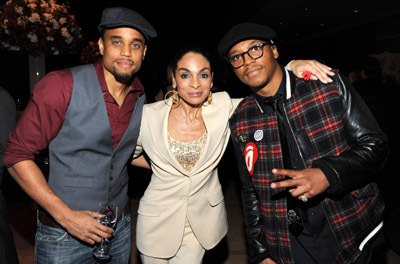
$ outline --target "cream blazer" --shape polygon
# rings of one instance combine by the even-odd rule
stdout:
[[[241,99],[231,99],[226,92],[213,93],[213,99],[210,105],[203,106],[202,113],[208,135],[206,145],[200,158],[190,173],[185,171],[169,150],[167,138],[168,128],[168,117],[171,108],[163,101],[150,104],[144,106],[139,137],[135,157],[144,150],[151,160],[152,175],[151,180],[139,204],[136,235],[137,247],[141,253],[152,257],[163,258],[169,258],[174,256],[181,245],[186,220],[187,218],[197,239],[205,249],[210,249],[216,246],[226,234],[228,229],[224,198],[217,172],[217,166],[228,144],[230,135],[228,120]]]

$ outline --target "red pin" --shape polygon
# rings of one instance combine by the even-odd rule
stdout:
[[[245,146],[245,150],[244,153],[246,165],[250,175],[253,175],[254,171],[254,165],[258,158],[258,149],[256,145],[252,142],[250,142]]]
[[[302,72],[303,79],[306,81],[309,81],[311,76],[311,72],[309,71],[306,71]]]

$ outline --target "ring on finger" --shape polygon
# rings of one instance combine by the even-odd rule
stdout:
[[[305,195],[303,195],[302,194],[301,199],[305,204],[308,200],[308,199],[309,198],[305,197]]]

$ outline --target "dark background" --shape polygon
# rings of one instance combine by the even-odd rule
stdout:
[[[145,87],[149,100],[165,85],[165,71],[172,54],[181,46],[188,43],[196,43],[204,45],[214,54],[216,68],[214,84],[227,91],[234,97],[247,95],[250,91],[238,81],[226,63],[216,55],[216,46],[223,35],[234,25],[241,22],[254,22],[271,26],[278,34],[276,41],[280,56],[279,61],[283,65],[293,59],[315,59],[340,70],[346,74],[367,55],[387,53],[400,55],[400,0],[390,0],[369,1],[361,0],[340,0],[334,1],[312,0],[300,1],[296,0],[236,1],[157,1],[147,0],[143,1],[103,0],[93,1],[79,0],[59,1],[57,3],[68,3],[70,8],[83,32],[82,48],[90,41],[97,41],[98,37],[97,26],[100,20],[102,10],[106,7],[115,6],[123,6],[131,8],[140,13],[155,27],[159,35],[157,39],[151,42],[139,76]],[[399,111],[395,107],[394,103],[399,88],[388,90],[372,87],[379,96],[373,95],[374,103],[379,99],[379,108],[385,107],[378,120],[387,134],[392,150],[387,165],[379,177],[378,181],[387,205],[386,228],[397,239],[392,244],[398,246],[400,209],[397,195],[399,182],[396,152],[398,145],[397,124]],[[4,86],[16,100],[21,100],[23,109],[29,99],[30,93],[29,89],[28,56],[0,49],[0,85]],[[77,50],[76,56],[46,56],[46,72],[80,64],[81,50]],[[230,144],[220,165],[220,178],[223,185],[230,179],[235,177],[234,171],[236,167]],[[4,177],[2,187],[9,201],[29,200],[10,177]],[[135,198],[140,197],[147,183],[148,178],[136,177],[129,194]],[[0,5],[5,4],[6,0],[0,0]],[[47,170],[45,164],[42,169]]]
[[[220,86],[223,74],[229,74],[227,78],[233,81],[233,86],[226,88],[234,93],[240,90],[242,95],[248,92],[246,88],[242,89],[239,83],[235,83],[235,79],[225,63],[216,55],[216,47],[220,39],[227,30],[237,23],[249,21],[268,25],[278,32],[277,44],[281,63],[285,64],[292,59],[309,58],[316,59],[345,72],[364,54],[378,54],[384,52],[400,52],[400,0],[365,1],[355,0],[323,1],[319,0],[297,1],[280,0],[254,1],[155,1],[133,1],[121,0],[95,1],[73,0],[65,1],[59,0],[58,3],[69,3],[71,13],[75,14],[77,22],[82,29],[84,38],[83,47],[90,41],[97,41],[98,37],[97,28],[103,8],[111,6],[123,6],[131,8],[142,14],[158,31],[159,37],[151,43],[142,69],[139,74],[150,98],[163,86],[166,65],[176,49],[186,43],[198,43],[207,47],[214,54],[217,67],[214,83]],[[23,108],[29,99],[28,60],[27,55],[0,50],[0,84],[6,87],[14,97],[21,99]],[[80,64],[79,57],[81,51],[77,50],[76,56],[46,56],[46,72]],[[4,4],[7,0],[1,0],[0,4]]]

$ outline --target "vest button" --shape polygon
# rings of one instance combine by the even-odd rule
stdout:
[[[112,181],[113,179],[112,175],[111,177],[110,175],[109,180]]]

